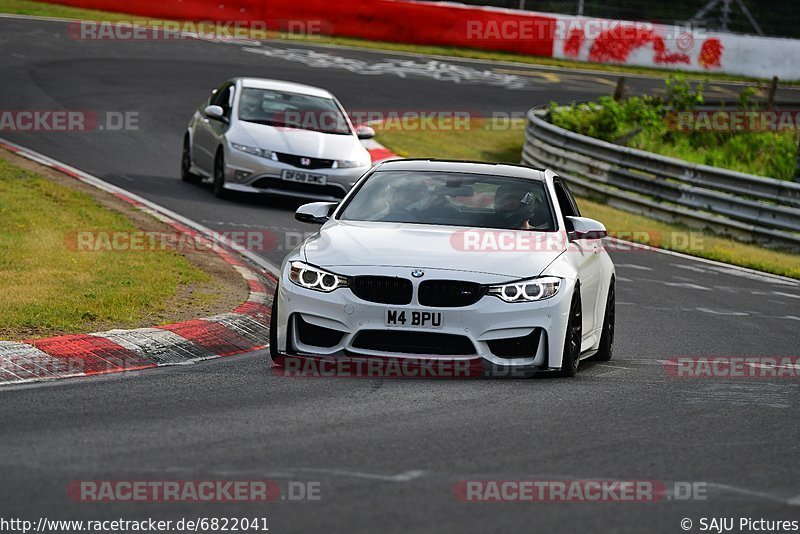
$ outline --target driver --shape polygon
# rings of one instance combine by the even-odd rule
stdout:
[[[407,222],[419,220],[418,216],[420,203],[428,192],[428,188],[423,182],[407,182],[392,186],[388,193],[386,213],[382,219],[386,220],[400,222]]]
[[[535,203],[533,194],[528,191],[523,187],[507,185],[502,185],[496,190],[494,198],[495,219],[500,227],[516,229],[533,229],[528,220],[533,216],[535,209]]]
[[[242,101],[240,109],[240,116],[250,119],[258,119],[262,117],[263,113],[261,98],[257,95],[246,91],[242,95]]]

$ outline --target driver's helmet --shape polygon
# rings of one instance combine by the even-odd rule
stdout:
[[[422,181],[416,180],[406,180],[392,185],[389,190],[388,195],[388,203],[391,211],[409,210],[414,208],[422,202],[428,192],[428,188]]]

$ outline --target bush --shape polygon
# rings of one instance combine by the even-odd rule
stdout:
[[[596,102],[577,104],[559,108],[555,102],[550,105],[551,120],[555,125],[580,134],[690,161],[779,179],[792,180],[795,172],[797,148],[796,134],[789,132],[688,132],[678,131],[671,127],[667,113],[673,111],[691,111],[703,104],[702,83],[694,88],[680,76],[672,76],[666,80],[666,94],[664,98],[649,96],[635,97],[619,102],[608,96],[599,97]],[[755,91],[746,87],[739,97],[738,108],[745,110],[757,109],[754,101]]]

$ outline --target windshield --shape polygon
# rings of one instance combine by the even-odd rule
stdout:
[[[352,135],[351,130],[347,120],[337,103],[332,99],[279,91],[253,88],[244,88],[240,100],[238,113],[240,120],[273,126],[315,131],[340,135]]]
[[[543,182],[505,177],[443,172],[404,171],[379,171],[372,175],[347,203],[339,218],[352,221],[375,221],[508,229],[519,229],[545,231],[555,231],[555,226]]]

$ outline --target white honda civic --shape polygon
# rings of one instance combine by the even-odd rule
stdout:
[[[214,193],[222,198],[229,191],[270,194],[305,198],[313,200],[340,200],[353,185],[372,165],[370,155],[359,140],[374,137],[374,130],[364,125],[355,128],[337,99],[328,91],[310,86],[281,81],[251,78],[235,78],[224,83],[195,111],[184,136],[181,169],[181,178],[189,183],[211,178]]]
[[[284,259],[271,317],[270,355],[279,367],[287,358],[358,361],[381,358],[426,361],[478,361],[486,374],[526,375],[547,370],[573,377],[583,359],[610,360],[613,348],[615,311],[615,271],[601,240],[608,234],[601,223],[580,216],[579,208],[564,182],[552,172],[510,165],[420,160],[401,160],[378,164],[356,184],[340,204],[320,202],[300,206],[295,218],[323,227]]]

